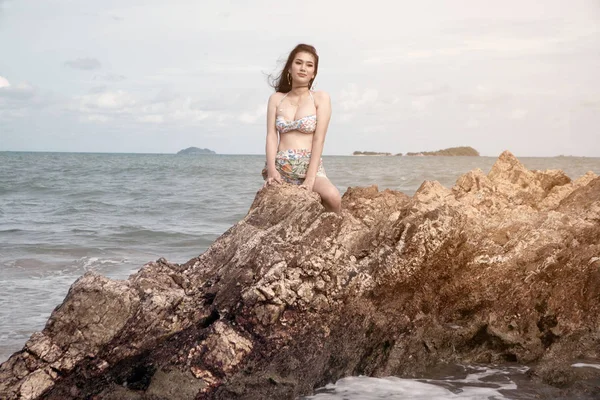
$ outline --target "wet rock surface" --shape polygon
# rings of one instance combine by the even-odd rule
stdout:
[[[600,377],[600,369],[573,370],[570,365],[578,359],[600,359],[600,178],[591,172],[573,181],[561,171],[528,171],[510,152],[504,152],[487,175],[478,169],[461,176],[453,188],[446,188],[434,181],[425,181],[413,197],[374,187],[348,189],[343,198],[343,213],[325,213],[316,194],[286,185],[261,189],[246,217],[221,236],[204,254],[184,264],[174,264],[162,259],[144,266],[126,281],[114,281],[89,272],[74,283],[63,303],[54,310],[43,332],[33,334],[23,349],[0,366],[0,399],[290,399],[312,392],[314,388],[350,375],[418,377],[432,367],[448,363],[515,363],[532,365],[531,377],[568,390],[600,390],[590,383]]]

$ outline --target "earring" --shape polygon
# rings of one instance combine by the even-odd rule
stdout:
[[[288,71],[287,76],[288,84],[291,85],[291,75]]]

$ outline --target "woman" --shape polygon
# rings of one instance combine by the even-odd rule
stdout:
[[[339,212],[341,208],[341,199],[339,191],[326,177],[321,157],[325,138],[331,114],[331,105],[329,96],[326,92],[310,90],[317,74],[319,58],[314,47],[306,44],[299,44],[291,52],[281,73],[272,84],[276,91],[269,97],[267,115],[266,164],[263,176],[266,181],[265,186],[285,182],[300,185],[301,188],[318,193],[324,206],[328,211]]]

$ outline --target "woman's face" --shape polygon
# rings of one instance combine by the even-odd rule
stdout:
[[[293,61],[289,72],[291,74],[293,82],[300,85],[308,85],[309,81],[313,79],[315,75],[315,62],[314,58],[311,53],[303,52],[298,52],[295,57]]]

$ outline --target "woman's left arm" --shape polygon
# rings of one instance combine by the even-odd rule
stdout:
[[[311,152],[311,158],[304,182],[300,187],[302,187],[312,191],[318,169],[324,145],[325,138],[331,116],[331,103],[329,94],[321,91],[314,94],[316,107],[317,123],[316,129],[313,136]]]

